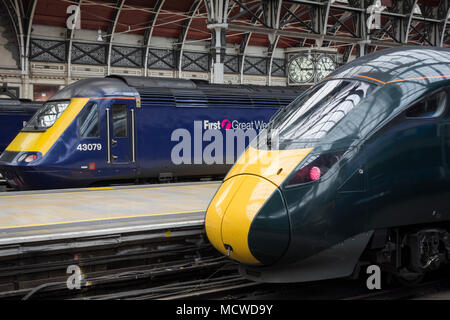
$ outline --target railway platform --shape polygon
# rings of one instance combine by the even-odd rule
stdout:
[[[219,182],[200,182],[138,186],[128,186],[25,192],[13,192],[0,194],[0,257],[3,247],[34,242],[66,240],[126,233],[178,228],[190,226],[199,226],[203,224],[205,212],[210,200],[219,186]]]

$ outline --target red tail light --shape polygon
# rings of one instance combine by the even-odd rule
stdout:
[[[301,165],[299,168],[297,168],[295,173],[289,180],[286,184],[286,186],[297,185],[319,180],[329,169],[341,159],[343,152],[334,153],[322,154]]]

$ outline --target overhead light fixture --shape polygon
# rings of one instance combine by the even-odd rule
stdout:
[[[98,29],[98,34],[97,41],[102,42],[103,41],[102,34],[102,30],[100,29]]]

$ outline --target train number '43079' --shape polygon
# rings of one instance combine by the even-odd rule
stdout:
[[[97,144],[93,143],[95,144],[78,144],[77,148],[75,148],[79,151],[92,151],[101,150],[102,148],[102,144],[98,143]]]

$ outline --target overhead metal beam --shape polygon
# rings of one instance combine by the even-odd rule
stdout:
[[[272,74],[273,62],[275,50],[277,47],[280,36],[276,34],[274,41],[269,45],[268,52],[269,57],[268,80],[268,85],[270,86],[272,82]],[[281,21],[279,24],[279,28],[282,29],[286,26],[289,21],[290,16],[295,16],[295,12],[297,11],[300,6],[300,5],[296,4],[292,4],[290,8],[285,7],[284,5],[281,7],[285,8],[286,12]]]
[[[178,69],[178,77],[181,77],[182,72],[182,68],[183,52],[185,43],[188,33],[188,31],[192,22],[193,18],[199,7],[202,1],[203,0],[194,0],[189,10],[188,14],[188,18],[186,19],[181,32],[178,39]]]
[[[2,2],[7,11],[10,18],[10,21],[15,31],[18,49],[19,60],[18,64],[23,73],[24,64],[23,57],[24,57],[23,48],[23,37],[22,39],[23,34],[24,33],[20,31],[21,20],[20,22],[19,16],[17,11],[16,2],[15,0],[2,0]]]
[[[243,75],[245,63],[245,58],[248,45],[253,32],[254,31],[248,31],[244,36],[242,40],[239,48],[240,62],[240,83],[243,84]],[[261,6],[260,7],[257,12],[256,15],[257,15],[259,19],[263,13],[263,10]],[[251,22],[254,24],[258,21],[255,17],[253,17]],[[231,29],[230,28],[230,24],[228,24],[228,30],[233,30]],[[239,30],[237,31],[241,31],[243,30]]]
[[[145,48],[144,69],[144,76],[148,76],[148,61],[149,57],[150,45],[155,25],[159,14],[165,2],[165,0],[158,0],[153,10],[149,23],[149,27],[146,31],[144,37]]]
[[[447,13],[442,24],[441,35],[440,42],[440,46],[443,47],[445,38],[447,25],[450,25],[450,21],[449,23],[450,17],[450,5],[448,5]]]
[[[241,8],[245,11],[252,16],[252,18],[259,22],[264,26],[268,28],[270,28],[270,27],[267,23],[251,10],[244,5],[238,0],[231,0],[234,2]]]
[[[411,27],[412,17],[413,19],[413,13],[418,0],[412,0],[412,3],[408,17],[407,23],[405,28],[405,32],[404,43],[408,43],[409,35]],[[408,2],[409,4],[408,0],[404,0]]]
[[[270,33],[286,37],[297,38],[302,38],[316,40],[321,38],[322,36],[324,40],[339,42],[348,43],[359,43],[367,39],[362,38],[354,38],[346,37],[331,35],[324,35],[309,33],[287,30],[274,30],[261,27],[241,25],[237,24],[229,24],[228,30],[244,32],[251,32],[265,34],[270,34]],[[373,40],[371,42],[372,45],[378,45],[388,47],[393,47],[400,46],[400,44],[389,42]]]
[[[38,1],[39,0],[33,0],[31,4],[30,11],[28,17],[28,21],[27,32],[26,41],[25,62],[25,73],[29,75],[29,64],[30,46],[32,29],[35,13],[36,8]]]
[[[224,64],[221,58],[225,54],[226,46],[226,39],[225,35],[227,26],[228,16],[229,0],[205,0],[205,4],[208,16],[207,26],[210,30],[212,35],[211,48],[212,56],[214,60],[212,69],[213,73],[211,79],[213,83],[224,83]]]
[[[230,22],[247,14],[248,14],[248,11],[244,10],[241,10],[241,11],[232,17],[231,16],[228,20],[228,22]],[[259,3],[257,3],[248,9],[252,12],[256,9],[260,7],[262,5]],[[232,8],[230,8],[230,13],[236,4],[238,2],[234,2],[232,5]]]
[[[114,38],[115,31],[120,17],[120,14],[124,5],[126,0],[117,0],[117,1],[112,21],[112,23],[110,26],[108,31],[109,39],[107,62],[107,75],[111,75],[111,61],[112,49]]]
[[[293,18],[287,21],[283,24],[283,26],[288,23],[294,22],[294,21],[298,22],[308,29],[312,31],[311,32],[315,33],[319,33],[310,25],[309,25],[305,22],[301,18],[304,14],[309,12],[309,10],[302,11],[300,14],[297,14],[290,9],[284,5],[283,4],[283,8],[287,11],[289,15],[287,16],[292,16]],[[295,4],[292,6],[297,6],[297,9],[299,5],[295,5]]]
[[[323,10],[319,8],[318,12],[318,16],[321,19],[317,21],[320,29],[320,34],[323,36],[319,39],[315,41],[318,46],[322,46],[324,38],[324,37],[327,33],[328,22],[330,11],[331,3],[335,0],[329,0]]]
[[[68,36],[69,40],[67,58],[67,81],[69,81],[71,77],[71,62],[73,38],[75,30],[75,28],[73,29],[69,29],[68,32],[69,33]],[[81,10],[81,5],[83,1],[84,0],[75,0],[76,5],[80,7],[80,12]]]

